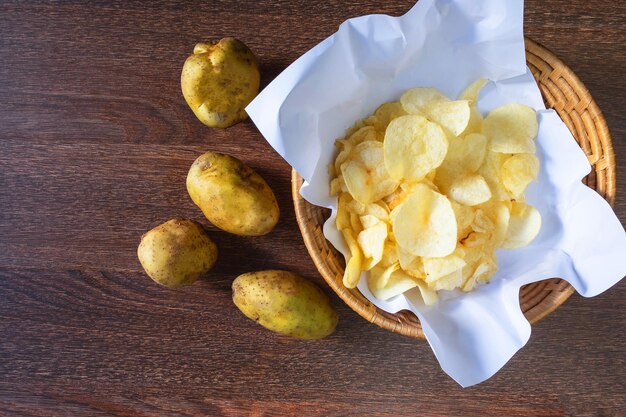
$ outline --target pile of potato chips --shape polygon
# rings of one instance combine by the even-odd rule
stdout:
[[[368,286],[377,298],[385,300],[418,286],[426,305],[431,305],[438,301],[437,291],[459,289],[470,292],[479,282],[488,282],[498,269],[495,253],[496,248],[512,249],[528,245],[535,237],[541,228],[541,216],[535,208],[524,203],[524,192],[528,184],[537,177],[539,168],[534,141],[539,127],[534,109],[518,104],[508,104],[494,110],[483,119],[476,107],[477,96],[485,81],[481,79],[472,85],[454,102],[433,88],[416,88],[406,91],[398,102],[385,103],[371,116],[357,123],[337,144],[339,152],[331,169],[331,193],[338,196],[337,228],[342,232],[351,254],[342,280],[347,288],[356,287],[362,271],[369,271]]]

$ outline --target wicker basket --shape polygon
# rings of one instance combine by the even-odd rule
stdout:
[[[586,154],[594,169],[584,180],[587,185],[594,189],[612,205],[615,198],[615,164],[611,140],[606,123],[598,107],[586,88],[574,73],[560,60],[544,47],[527,38],[526,41],[527,63],[538,83],[547,107],[556,110]],[[345,263],[343,257],[324,237],[322,227],[329,214],[329,210],[312,205],[303,199],[298,192],[303,181],[294,169],[292,173],[292,189],[296,215],[306,246],[318,270],[330,286],[350,307],[367,320],[391,331],[408,336],[423,339],[424,335],[419,320],[411,311],[404,311],[394,314],[378,309],[363,296],[358,289],[347,289],[341,284]],[[529,321],[535,323],[553,311],[573,293],[575,289],[563,280],[554,278],[526,285],[520,289],[520,302],[522,310]]]

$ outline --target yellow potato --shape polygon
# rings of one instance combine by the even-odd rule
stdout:
[[[441,257],[446,256],[453,252],[456,246],[457,238],[457,227],[455,217],[449,201],[446,197],[432,190],[427,185],[419,184],[414,187],[413,192],[402,205],[397,208],[398,211],[393,222],[393,231],[398,245],[408,252],[418,256]]]
[[[500,173],[503,185],[513,198],[517,198],[523,193],[530,182],[537,178],[539,167],[539,162],[536,156],[532,154],[523,153],[512,155],[503,162]]]
[[[143,235],[137,253],[141,264],[148,276],[161,285],[171,288],[192,284],[213,267],[217,258],[217,248],[215,244],[209,237],[199,223],[190,220],[174,219],[160,225]]]
[[[535,153],[535,145],[534,140],[538,131],[538,126],[536,114],[534,110],[527,106],[513,103],[502,106],[490,112],[483,122],[483,132],[487,137],[490,142],[489,147],[493,152],[508,153]]]
[[[335,329],[338,322],[338,316],[329,299],[321,289],[311,282],[297,275],[286,271],[269,270],[243,274],[237,277],[232,284],[232,298],[235,305],[248,317],[269,330],[300,339],[309,340],[321,339],[331,334]]]
[[[230,233],[246,236],[258,236],[267,234],[274,228],[279,218],[279,208],[275,197],[270,187],[256,172],[239,160],[231,156],[215,152],[207,152],[196,159],[189,170],[186,183],[188,192],[192,200],[202,211],[208,220],[220,229]]]
[[[445,102],[450,100],[447,97],[437,90],[433,88],[423,88],[414,88],[406,91],[401,97],[400,101],[403,108],[407,113],[420,115],[423,114],[423,109],[428,106],[438,102]]]
[[[369,204],[381,199],[390,194],[397,188],[398,182],[390,177],[386,169],[385,169],[383,144],[377,141],[367,141],[359,144],[352,150],[350,158],[341,165],[341,172],[349,192],[353,198],[363,204]]]
[[[201,122],[210,127],[225,128],[244,120],[247,116],[245,108],[257,94],[260,86],[260,78],[259,65],[254,55],[244,43],[234,38],[224,38],[218,42],[197,44],[194,49],[194,53],[185,61],[181,76],[181,87],[185,100]]]
[[[420,180],[443,162],[448,148],[448,142],[445,134],[441,127],[421,116],[415,115],[408,115],[396,118],[389,125],[385,133],[384,146],[384,163],[390,176],[397,180],[403,179],[408,180]]]

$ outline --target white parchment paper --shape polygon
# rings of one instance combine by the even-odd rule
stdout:
[[[310,50],[279,75],[246,109],[266,140],[306,179],[301,194],[311,203],[334,210],[324,227],[324,236],[345,255],[347,249],[335,225],[336,198],[329,195],[329,179],[327,168],[334,156],[334,141],[358,120],[370,115],[382,103],[398,99],[405,90],[416,86],[435,87],[453,98],[476,79],[487,78],[491,81],[481,92],[478,105],[483,114],[510,101],[527,104],[539,112],[538,156],[541,162],[540,178],[527,189],[527,201],[540,211],[544,223],[536,239],[526,248],[497,251],[499,271],[490,282],[465,295],[447,291],[439,303],[431,307],[424,306],[417,288],[385,302],[370,294],[364,274],[358,288],[374,304],[390,313],[409,308],[420,318],[428,341],[444,371],[464,387],[479,383],[493,375],[526,343],[530,335],[530,326],[520,310],[519,286],[546,278],[559,277],[567,279],[582,296],[595,296],[617,283],[626,273],[626,233],[609,205],[596,193],[582,184],[581,179],[590,172],[590,166],[584,154],[556,113],[545,109],[538,87],[526,65],[523,34],[523,0],[420,0],[408,13],[400,17],[373,15],[354,18],[343,23],[337,32]]]

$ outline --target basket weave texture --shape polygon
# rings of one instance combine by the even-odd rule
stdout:
[[[589,92],[572,70],[546,48],[526,37],[526,51],[527,63],[538,83],[547,108],[552,108],[558,113],[588,157],[593,169],[584,180],[585,184],[594,189],[612,205],[615,199],[615,161],[610,135],[604,117]],[[402,311],[394,314],[378,309],[363,296],[358,289],[348,289],[343,286],[342,281],[345,264],[343,257],[324,237],[322,228],[331,211],[311,204],[300,196],[299,190],[303,180],[294,169],[292,175],[292,191],[297,220],[306,246],[319,272],[334,291],[354,310],[365,319],[393,332],[424,340],[424,334],[418,318],[411,311]],[[520,304],[526,318],[532,323],[539,321],[557,308],[574,292],[574,288],[562,279],[552,278],[523,286],[520,291]]]

